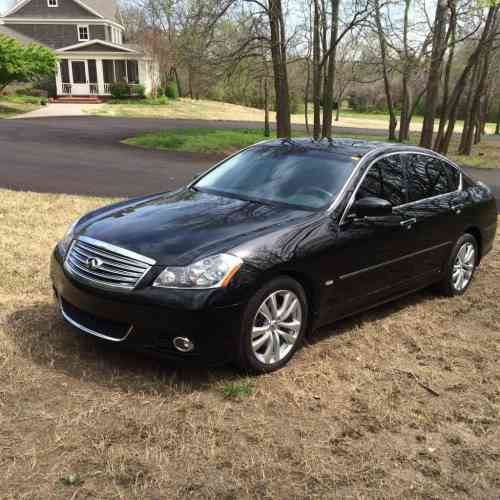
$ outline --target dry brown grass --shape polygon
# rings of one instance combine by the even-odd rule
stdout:
[[[0,293],[0,499],[98,499],[253,498],[271,499],[316,498],[497,498],[500,487],[500,337],[499,333],[500,253],[498,246],[484,261],[471,289],[463,298],[443,299],[427,291],[320,331],[286,369],[268,376],[242,379],[229,368],[206,370],[177,370],[164,363],[103,348],[71,331],[62,321],[53,306],[47,266],[51,248],[72,218],[109,200],[0,191],[0,252],[2,271]],[[440,394],[432,396],[417,380]]]

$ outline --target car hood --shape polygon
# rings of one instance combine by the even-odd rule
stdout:
[[[83,235],[133,251],[156,260],[158,264],[173,265],[186,265],[207,255],[227,251],[233,247],[267,231],[273,231],[285,224],[312,216],[315,213],[281,206],[269,205],[220,196],[187,189],[121,205],[107,210],[100,210],[93,216],[86,218],[77,229],[77,235]]]

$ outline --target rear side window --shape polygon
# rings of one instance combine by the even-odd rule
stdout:
[[[400,155],[392,155],[377,162],[371,166],[356,194],[356,199],[368,197],[375,197],[384,199],[390,202],[393,206],[397,206],[406,203],[405,180],[404,172]]]
[[[408,188],[408,194],[410,202],[445,194],[454,191],[458,189],[460,176],[456,169],[440,160],[429,156],[416,154],[407,156]]]

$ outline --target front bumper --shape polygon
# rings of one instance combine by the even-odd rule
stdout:
[[[217,307],[206,305],[210,300],[201,301],[199,292],[182,290],[185,300],[172,299],[171,294],[176,291],[165,291],[166,300],[161,300],[162,289],[143,289],[139,292],[118,292],[95,289],[77,281],[64,271],[62,258],[56,247],[51,260],[51,278],[61,311],[66,321],[86,334],[123,347],[154,354],[162,357],[214,363],[222,363],[235,359],[238,347],[238,341],[244,304]],[[174,347],[173,340],[177,337],[188,337],[194,344],[194,350],[188,353],[181,352]],[[178,302],[186,304],[183,308]],[[197,297],[189,297],[190,293]]]

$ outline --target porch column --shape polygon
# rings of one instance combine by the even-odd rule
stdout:
[[[73,84],[74,82],[73,78],[72,61],[71,59],[68,59],[69,75],[70,79],[70,83]]]
[[[56,74],[55,76],[56,82],[57,96],[61,96],[63,92],[62,85],[62,77],[60,67],[61,60],[58,59],[57,63]]]
[[[101,95],[105,94],[103,66],[102,59],[96,59],[97,80],[98,88],[98,94]]]

